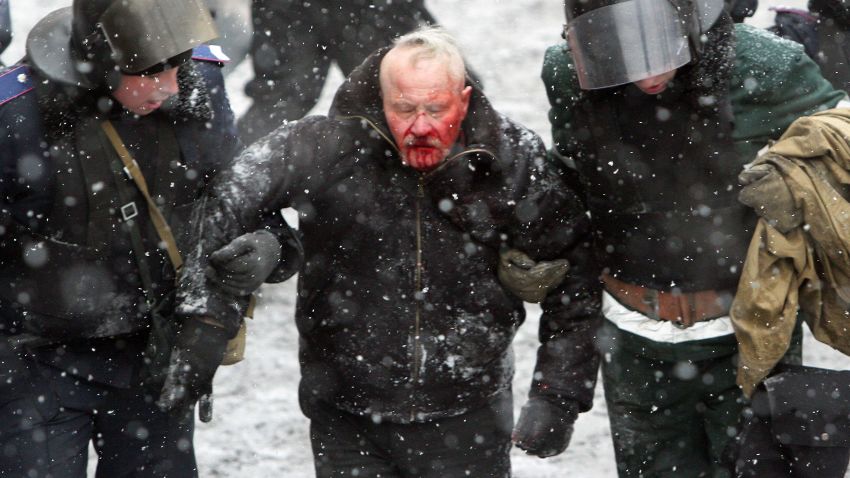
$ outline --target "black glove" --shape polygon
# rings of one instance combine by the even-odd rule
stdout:
[[[179,414],[191,409],[200,396],[210,393],[213,377],[224,356],[229,338],[224,329],[195,319],[186,319],[177,335],[175,345],[172,350],[164,385],[157,404],[163,410]]]
[[[219,288],[232,295],[249,295],[262,285],[279,264],[281,253],[281,246],[276,236],[267,230],[259,230],[254,232],[241,235],[225,246],[210,255],[210,266],[206,271],[207,277],[216,283]]]
[[[574,427],[575,414],[545,400],[538,398],[532,398],[522,408],[519,419],[513,431],[512,438],[517,447],[523,450],[528,454],[544,458],[558,455],[566,449],[570,441]]]

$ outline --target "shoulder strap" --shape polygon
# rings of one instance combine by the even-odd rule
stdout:
[[[21,66],[13,67],[1,73],[0,74],[0,106],[33,90],[35,86],[31,77],[29,68],[22,64]]]
[[[179,271],[183,265],[183,261],[178,249],[174,235],[164,216],[154,200],[150,195],[147,183],[138,165],[124,145],[113,125],[108,121],[103,121],[101,126],[124,164],[125,172],[131,177],[146,201],[151,219],[159,237],[165,243],[168,254],[175,271]]]
[[[115,181],[116,191],[121,203],[125,205],[120,208],[121,215],[125,220],[137,266],[138,273],[142,283],[145,296],[149,307],[154,307],[157,302],[151,271],[147,259],[147,253],[140,223],[134,219],[138,212],[134,201],[137,197],[135,190],[125,182],[127,178],[123,167],[116,159],[110,158],[108,163]]]

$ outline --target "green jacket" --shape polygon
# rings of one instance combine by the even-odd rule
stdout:
[[[735,118],[733,135],[738,153],[743,157],[755,159],[756,153],[772,139],[777,139],[796,118],[834,107],[845,96],[844,92],[834,88],[822,77],[818,65],[806,55],[801,45],[778,37],[765,30],[742,24],[736,24],[736,62],[730,85],[729,95]],[[548,48],[545,56],[542,75],[551,107],[549,113],[555,152],[566,158],[572,157],[575,147],[571,125],[571,110],[580,91],[573,64],[566,42]]]

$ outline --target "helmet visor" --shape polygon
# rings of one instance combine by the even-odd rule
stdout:
[[[114,59],[121,70],[126,73],[137,74],[163,63],[218,36],[209,12],[200,0],[133,0],[131,1],[116,1],[101,16],[100,25],[114,54]]]
[[[631,0],[595,9],[577,17],[567,25],[567,37],[576,68],[581,89],[594,89],[607,88],[637,81],[674,70],[688,63],[691,59],[687,33],[675,9],[669,0]]]

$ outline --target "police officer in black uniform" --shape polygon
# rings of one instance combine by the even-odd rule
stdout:
[[[188,211],[211,176],[234,157],[239,144],[215,49],[202,45],[216,36],[211,18],[200,0],[74,0],[73,6],[52,12],[36,25],[27,39],[27,54],[23,62],[0,73],[0,477],[84,477],[90,440],[99,456],[97,477],[197,477],[193,445],[192,407],[200,395],[209,391],[212,376],[236,330],[222,328],[213,320],[180,321],[173,317],[172,294],[181,250],[187,250]],[[270,229],[248,233],[231,243],[214,266],[214,276],[237,294],[248,293],[271,274],[287,275],[279,266],[289,260],[297,267],[297,246],[295,258],[281,258],[281,238],[290,237],[284,222],[270,216]],[[167,397],[180,396],[180,402],[159,400],[165,379],[161,367],[174,354],[180,357],[180,370],[170,376]]]
[[[305,115],[318,101],[331,64],[335,62],[346,76],[373,51],[390,43],[393,38],[414,30],[422,24],[434,24],[435,20],[425,7],[424,0],[351,0],[343,2],[323,0],[304,2],[300,0],[252,0],[252,12],[254,31],[251,53],[255,77],[246,87],[246,92],[255,102],[239,123],[239,132],[245,142],[250,143],[274,129],[284,120],[295,120]]]

